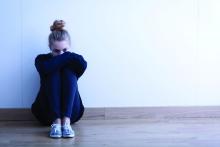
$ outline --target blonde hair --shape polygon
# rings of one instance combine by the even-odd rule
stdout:
[[[70,41],[68,42],[71,43],[71,39],[69,34],[67,30],[63,29],[65,25],[65,22],[62,20],[56,20],[54,21],[52,26],[50,26],[51,33],[49,35],[48,39],[50,50],[52,45],[55,41],[61,41],[66,40]]]

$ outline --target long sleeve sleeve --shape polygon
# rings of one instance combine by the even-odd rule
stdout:
[[[66,67],[68,67],[70,69],[76,74],[77,78],[81,77],[82,75],[85,71],[87,67],[87,63],[85,59],[84,60],[83,56],[75,53],[71,53],[71,62],[67,63]]]
[[[66,52],[62,54],[48,59],[47,57],[46,59],[44,55],[38,55],[35,59],[35,66],[37,70],[40,74],[49,74],[59,69],[66,64],[71,61],[71,54],[70,52]]]

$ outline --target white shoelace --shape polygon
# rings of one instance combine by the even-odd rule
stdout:
[[[61,126],[60,124],[52,124],[51,126],[54,131],[54,133],[55,133],[60,130]]]
[[[65,124],[64,123],[63,128],[65,128],[65,131],[68,133],[73,133],[73,131],[71,125],[67,124]]]

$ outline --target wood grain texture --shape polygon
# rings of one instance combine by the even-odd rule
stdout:
[[[0,146],[3,147],[68,147],[116,147],[196,147],[194,146],[203,147],[220,147],[220,118],[194,118],[182,119],[178,118],[178,119],[130,119],[120,119],[98,120],[81,120],[71,126],[75,130],[76,138],[66,139],[61,138],[59,139],[52,139],[48,137],[49,127],[42,126],[35,121],[0,121]]]
[[[158,119],[183,118],[220,118],[220,106],[192,106],[190,107],[114,107],[110,108],[110,107],[106,108],[102,107],[103,108],[85,108],[85,111],[83,116],[82,119],[87,120],[95,119],[99,120],[108,119]],[[4,121],[13,120],[35,120],[35,119],[30,110],[31,109],[22,108],[20,109],[0,109],[0,120],[6,120]]]

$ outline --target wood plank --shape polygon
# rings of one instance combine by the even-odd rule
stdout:
[[[220,106],[196,106],[184,107],[180,107],[176,106],[178,107],[111,107],[103,108],[105,107],[99,108],[85,108],[85,111],[83,116],[82,119],[87,120],[95,119],[99,120],[106,119],[154,119],[185,118],[220,118]],[[10,108],[4,109],[6,108],[1,108],[0,111],[0,120],[36,120],[29,109],[27,108]]]
[[[0,121],[0,146],[3,147],[65,147],[75,146],[80,147],[148,147],[193,147],[197,146],[202,147],[220,147],[220,119],[214,118],[192,118],[190,119],[182,119],[155,120],[149,119],[129,119],[95,120],[81,120],[75,124],[72,125],[76,135],[75,138],[66,139],[62,138],[58,139],[52,139],[48,137],[50,127],[44,126],[39,125],[39,123],[31,121]]]

